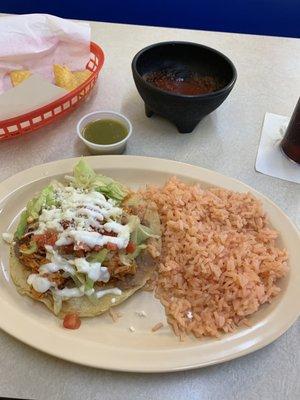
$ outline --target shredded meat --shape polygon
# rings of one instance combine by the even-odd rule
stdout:
[[[29,254],[30,255],[20,253],[19,259],[22,264],[28,268],[34,271],[38,271],[38,270],[40,266],[49,262],[44,256],[37,253]]]
[[[52,273],[44,275],[52,282],[55,283],[58,287],[59,288],[65,285],[65,284],[68,279],[63,277],[60,271],[59,271]]]
[[[83,250],[75,250],[74,252],[76,257],[81,258],[85,257],[86,252]]]
[[[49,230],[40,235],[31,234],[26,236],[19,241],[16,247],[16,254],[23,265],[37,274],[40,266],[50,262],[46,258],[45,244],[54,245],[59,234],[53,230]],[[120,260],[118,249],[108,243],[106,247],[109,251],[109,259],[102,264],[107,267],[110,274],[110,284],[117,284],[121,282],[124,285],[128,280],[132,280],[139,269],[134,261],[131,265],[123,265]],[[59,253],[63,255],[74,255],[79,258],[84,257],[91,251],[98,252],[104,247],[98,246],[91,248],[82,243],[59,246]],[[50,281],[55,283],[58,288],[65,287],[69,282],[73,281],[69,278],[65,278],[62,271],[45,274]],[[138,215],[142,221],[143,219],[146,207],[143,203],[136,207],[125,207],[128,213],[122,216],[121,224],[126,224],[130,214]],[[30,241],[35,241],[38,247],[37,253],[29,254],[24,254],[19,250],[29,248]],[[100,229],[92,228],[95,231],[113,237],[118,235],[114,232],[108,232],[101,227]],[[74,221],[63,220],[61,224],[64,230],[73,225]],[[135,249],[129,244],[125,251],[131,254]],[[33,296],[37,298],[43,296],[32,289]],[[101,282],[96,282],[98,288],[105,285]],[[155,254],[155,249],[151,252]]]
[[[135,263],[129,266],[122,264],[117,254],[115,254],[110,260],[104,263],[104,265],[108,268],[111,278],[121,279],[120,280],[124,279],[126,275],[134,275],[136,271],[136,267],[137,267]]]
[[[71,244],[67,245],[61,246],[59,250],[60,250],[60,253],[65,254],[72,254],[74,252],[74,248],[73,244]]]
[[[78,258],[85,257],[87,251],[82,249],[74,249],[74,245],[72,244],[68,245],[62,246],[59,248],[59,253],[62,254],[66,255],[73,254]]]
[[[49,245],[54,246],[54,245],[57,240],[58,235],[56,231],[52,230],[47,230],[45,233],[37,235],[32,236],[32,240],[36,242],[37,246],[40,248],[44,248],[45,245]]]

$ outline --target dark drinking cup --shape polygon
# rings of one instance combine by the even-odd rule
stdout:
[[[300,164],[300,98],[299,98],[296,106],[288,126],[283,139],[281,143],[281,147],[284,153],[292,160]]]

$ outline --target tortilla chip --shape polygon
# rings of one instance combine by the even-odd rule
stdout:
[[[28,70],[16,70],[10,72],[10,76],[11,82],[13,86],[16,86],[28,78],[31,74],[32,73]]]
[[[90,77],[91,73],[91,71],[86,69],[87,70],[78,71],[74,71],[73,74],[75,77],[77,81],[77,84],[78,86],[83,83]]]
[[[122,290],[122,294],[119,296],[112,294],[108,294],[92,303],[86,296],[78,298],[73,298],[63,301],[62,308],[58,316],[62,318],[67,314],[72,313],[76,313],[81,317],[93,317],[102,314],[107,311],[112,307],[120,304],[144,286],[153,273],[156,265],[155,260],[146,247],[136,260],[137,266],[137,270],[135,274],[127,277],[123,280],[117,283],[117,287]],[[28,269],[19,261],[16,255],[16,249],[12,245],[10,256],[10,275],[19,293],[30,297],[45,304],[54,314],[54,305],[52,295],[47,293],[41,297],[37,297],[36,293],[32,289],[27,282],[27,278],[33,271]],[[160,221],[156,206],[153,202],[147,204],[143,202],[142,206],[138,207],[140,216],[143,223],[153,229],[155,233],[160,234]],[[161,239],[155,239],[155,245],[159,253],[161,249]],[[102,287],[104,290],[112,286],[108,283]],[[111,302],[112,298],[115,298],[115,303]]]
[[[55,84],[58,86],[68,90],[73,90],[85,81],[86,81],[91,74],[91,71],[87,70],[81,70],[72,72],[67,66],[62,65],[58,64],[54,64],[53,69],[54,70]]]
[[[76,88],[78,85],[76,77],[74,75],[68,67],[63,65],[58,64],[54,64],[53,67],[54,74],[55,80],[55,84],[60,87],[68,90],[72,90]]]

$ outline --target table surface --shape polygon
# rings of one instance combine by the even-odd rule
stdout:
[[[267,111],[284,115],[290,115],[299,95],[300,83],[300,40],[294,39],[134,26],[92,22],[92,39],[101,45],[106,55],[105,65],[101,72],[98,90],[86,104],[54,125],[24,137],[0,143],[1,180],[34,165],[88,153],[76,136],[76,122],[86,113],[97,110],[115,110],[126,114],[132,122],[134,131],[126,151],[127,154],[162,157],[186,162],[208,168],[239,179],[270,197],[278,205],[300,226],[300,185],[260,174],[253,170],[264,116]],[[298,320],[282,337],[272,344],[257,352],[221,365],[190,371],[167,374],[144,374],[122,373],[98,370],[65,362],[39,352],[19,342],[1,331],[0,336],[0,396],[25,397],[32,399],[134,399],[218,399],[253,400],[259,398],[265,400],[300,399],[300,321]],[[218,110],[203,120],[192,135],[180,135],[170,123],[158,117],[145,118],[143,103],[136,90],[131,75],[131,60],[136,52],[148,44],[168,40],[182,40],[198,42],[215,48],[225,53],[234,63],[238,72],[237,84],[229,97]]]

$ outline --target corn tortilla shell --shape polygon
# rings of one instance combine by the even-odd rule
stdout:
[[[62,318],[67,314],[72,313],[76,313],[81,317],[94,317],[108,311],[111,307],[119,305],[132,295],[138,290],[143,287],[152,274],[155,267],[155,260],[146,248],[136,260],[138,268],[135,275],[129,277],[116,286],[122,290],[122,295],[107,294],[96,302],[92,302],[85,296],[78,298],[73,298],[63,301],[62,308],[58,316]],[[15,249],[12,245],[10,253],[10,274],[18,292],[22,295],[26,295],[45,304],[46,307],[54,313],[54,304],[52,295],[48,293],[37,299],[27,281],[28,276],[33,272],[23,266],[16,255]],[[156,207],[153,203],[149,203],[140,216],[144,224],[151,227],[156,234],[160,234],[160,219]],[[156,248],[160,253],[161,247],[161,239],[147,239],[151,240],[151,244],[155,243]],[[102,288],[106,289],[110,287],[109,283]],[[111,302],[112,298],[115,298],[115,303]]]

